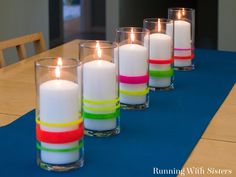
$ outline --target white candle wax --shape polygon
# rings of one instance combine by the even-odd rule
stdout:
[[[175,22],[174,33],[174,48],[187,49],[191,49],[191,24],[188,22],[182,20],[178,20],[176,21]],[[175,59],[174,64],[175,66],[179,67],[190,66],[192,65],[192,61],[191,59],[187,60],[183,60]],[[191,56],[191,50],[185,50],[181,51],[175,50],[174,55],[177,56]],[[173,34],[171,32],[173,27],[173,23],[169,23],[171,24],[167,24],[167,34],[173,36]]]
[[[79,106],[78,91],[79,89],[77,84],[73,82],[64,80],[52,80],[44,83],[40,85],[39,90],[40,104],[39,102],[40,110],[40,120],[44,122],[51,123],[65,123],[75,121],[80,117],[78,108]],[[76,162],[79,158],[79,151],[67,152],[63,153],[51,152],[41,150],[41,160],[46,163],[55,164],[66,164]],[[62,144],[41,143],[42,146],[47,148],[60,149],[71,148],[77,145],[78,141]],[[46,131],[53,132],[63,132],[73,130],[79,126],[57,127],[41,126],[41,129]]]
[[[120,75],[127,76],[143,76],[147,74],[148,70],[148,65],[147,61],[148,57],[148,49],[145,47],[141,45],[135,44],[126,44],[119,47],[119,63]],[[122,103],[135,105],[133,104],[144,104],[146,101],[146,95],[142,96],[131,96],[120,94],[120,102]],[[130,91],[143,91],[147,88],[147,84],[128,84],[120,83],[120,88],[121,90]]]
[[[170,60],[172,56],[172,39],[170,35],[159,33],[155,33],[150,35],[150,49],[149,58],[153,60],[159,60],[157,59],[166,60]],[[149,85],[153,87],[166,87],[170,86],[171,82],[171,77],[160,78],[156,77],[150,77],[149,81]],[[160,71],[170,70],[171,66],[170,64],[149,64],[149,70]],[[145,46],[148,46],[147,41],[148,41],[145,37]]]
[[[118,97],[117,93],[118,93],[117,77],[115,64],[104,60],[95,60],[84,64],[83,69],[83,98],[87,100],[103,101],[108,100],[114,100]],[[103,119],[99,120],[91,119],[85,117],[84,121],[84,125],[86,129],[98,131],[102,131],[109,130],[116,128],[117,124],[115,117],[111,119]],[[89,104],[85,103],[84,105],[88,107],[112,107],[116,105],[114,102],[113,104],[99,105]],[[102,111],[98,111],[84,110],[87,112],[97,114],[113,113],[116,110]]]

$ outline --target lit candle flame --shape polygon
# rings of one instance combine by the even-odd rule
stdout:
[[[61,74],[60,67],[58,66],[56,66],[55,73],[56,78],[59,79]]]
[[[62,58],[60,57],[58,57],[57,61],[57,65],[55,69],[55,75],[57,79],[59,79],[61,75],[61,71],[60,67],[62,66]]]
[[[182,8],[182,15],[185,16],[185,10],[186,9]]]
[[[161,26],[160,19],[158,19],[158,32],[161,32]]]
[[[62,66],[62,58],[60,57],[58,57],[57,64],[58,66]]]
[[[96,47],[98,58],[101,58],[102,54],[102,51],[100,47],[99,41],[96,41]]]
[[[133,43],[135,39],[133,28],[131,28],[131,35],[130,36],[132,44]]]
[[[181,19],[181,13],[182,12],[178,11],[177,18],[180,19]]]

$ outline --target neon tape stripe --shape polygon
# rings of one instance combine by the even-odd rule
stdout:
[[[147,73],[146,75],[140,76],[129,76],[119,75],[119,81],[120,83],[135,84],[140,84],[147,83],[149,79],[149,77]]]
[[[192,59],[196,56],[193,54],[189,56],[174,56],[174,59],[187,60],[188,60]]]
[[[90,100],[84,99],[83,102],[89,104],[98,104],[96,105],[104,104],[108,104],[117,103],[119,100],[119,98],[115,98],[117,99],[109,100],[104,100],[100,101],[94,100]]]
[[[62,153],[75,151],[81,149],[84,145],[83,146],[83,141],[78,143],[80,144],[75,146],[74,147],[62,149],[54,149],[48,148],[41,146],[41,143],[40,142],[36,142],[36,148],[43,151],[52,152],[57,152]]]
[[[91,119],[112,119],[118,117],[120,114],[120,109],[117,109],[114,113],[102,114],[97,114],[85,112],[83,112],[83,116],[86,120],[86,118]]]
[[[174,71],[171,67],[171,69],[163,71],[160,71],[150,70],[149,73],[151,77],[170,77],[174,75]]]
[[[60,144],[72,142],[76,141],[82,138],[84,134],[84,131],[83,126],[81,126],[75,130],[63,132],[51,132],[45,131],[41,129],[39,124],[37,124],[36,127],[36,139],[41,142],[56,144]]]
[[[120,107],[120,104],[117,104],[119,105],[108,107],[100,107],[96,108],[94,107],[90,107],[83,105],[83,109],[84,109],[92,111],[112,111]]]
[[[132,91],[120,90],[120,93],[125,95],[132,96],[142,96],[147,94],[148,92],[149,94],[149,88],[144,89],[146,90],[140,91]]]
[[[81,118],[75,121],[64,123],[51,123],[40,121],[38,117],[36,115],[36,119],[35,119],[37,124],[44,125],[42,126],[55,127],[63,127],[76,125],[80,124],[83,120],[83,118]]]
[[[167,60],[161,59],[149,59],[149,63],[152,64],[170,64],[174,62],[174,59],[172,58]]]
[[[193,48],[174,48],[174,50],[181,51],[186,51],[190,50],[193,51],[195,49]]]

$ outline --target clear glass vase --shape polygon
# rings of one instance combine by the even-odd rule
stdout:
[[[174,88],[174,78],[173,61],[174,63],[173,54],[173,39],[174,39],[173,35],[168,34],[170,33],[173,34],[173,24],[169,27],[167,26],[174,23],[173,22],[173,21],[169,19],[159,18],[146,18],[143,22],[143,27],[146,28],[150,30],[150,43],[147,42],[149,41],[145,41],[145,46],[150,46],[149,55],[149,87],[153,90],[169,90]]]
[[[85,130],[85,134],[90,136],[105,137],[119,134],[120,130],[120,113],[119,90],[118,75],[119,71],[118,62],[115,58],[115,52],[117,45],[113,43],[106,41],[91,41],[80,44],[80,50],[79,59],[82,64],[81,67],[83,78],[83,114]]]
[[[117,55],[119,62],[119,67],[120,71],[119,75],[120,89],[120,97],[121,107],[125,109],[143,109],[148,108],[149,104],[149,93],[148,82],[149,78],[148,65],[149,45],[145,47],[145,41],[149,44],[149,30],[147,29],[136,27],[124,27],[117,29],[116,35],[116,41],[119,45]]]
[[[194,51],[195,31],[195,10],[190,8],[169,8],[168,11],[168,18],[173,20],[174,22],[174,33],[171,34],[174,34],[174,66],[176,70],[190,70],[194,69]],[[170,24],[169,26],[171,28],[172,28]]]
[[[83,129],[83,120],[81,114],[81,100],[80,91],[81,83],[78,79],[77,74],[78,61],[75,59],[49,58],[43,58],[35,62],[36,74],[37,106],[36,109],[36,136],[37,158],[37,164],[43,169],[51,171],[66,171],[82,167],[84,162]]]

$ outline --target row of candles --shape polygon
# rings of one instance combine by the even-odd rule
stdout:
[[[193,69],[193,65],[192,61],[193,57],[194,25],[194,9],[172,8],[168,11],[170,19],[149,18],[144,20],[144,28],[132,27],[118,28],[116,38],[116,43],[104,41],[91,41],[80,44],[79,61],[75,59],[49,58],[41,59],[36,62],[37,103],[36,120],[36,134],[38,154],[37,161],[39,166],[47,170],[60,171],[65,171],[83,166],[84,159],[83,144],[83,136],[85,128],[85,134],[93,136],[103,137],[120,134],[120,107],[127,109],[144,109],[148,107],[148,99],[149,87],[153,90],[166,90],[173,89],[173,80],[174,72],[173,67],[180,70],[188,70]]]

